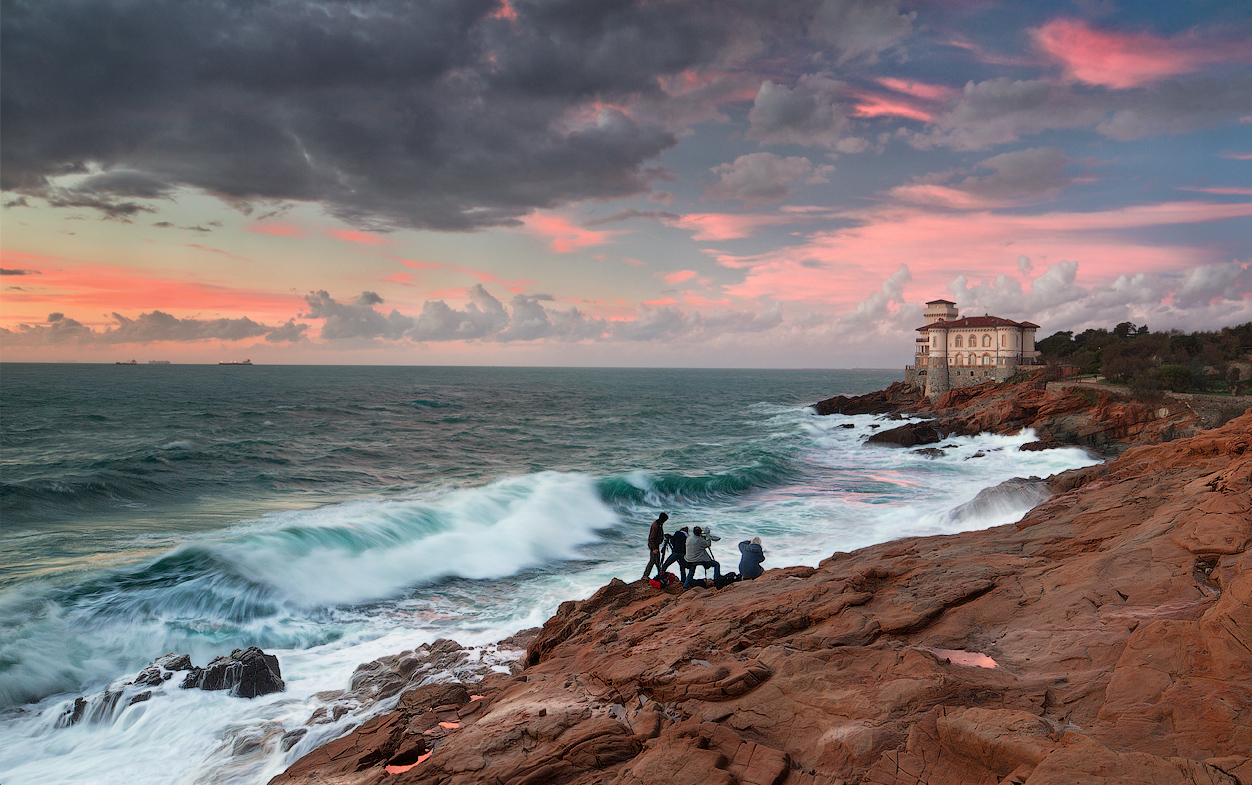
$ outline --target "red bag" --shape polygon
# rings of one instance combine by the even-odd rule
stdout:
[[[652,588],[659,589],[663,589],[663,584],[656,579],[649,579],[649,583]]]

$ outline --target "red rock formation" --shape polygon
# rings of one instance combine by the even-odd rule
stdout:
[[[485,699],[458,706],[415,700],[300,760],[272,783],[492,783],[753,784],[994,785],[1109,785],[1119,783],[1252,785],[1252,411],[1218,430],[1163,444],[1132,448],[1113,463],[1054,477],[1055,495],[1014,525],[944,537],[909,538],[831,557],[818,566],[769,570],[759,579],[717,590],[662,590],[615,581],[585,601],[564,603],[529,646],[525,671],[473,686]],[[420,737],[432,752],[411,768],[386,774],[386,761]]]
[[[1026,427],[1036,430],[1043,447],[1065,444],[1080,445],[1114,455],[1136,444],[1154,444],[1198,433],[1201,419],[1183,403],[1175,400],[1143,402],[1105,389],[1070,388],[1050,393],[1042,382],[1028,381],[1014,384],[988,384],[954,390],[932,402],[921,399],[909,402],[901,392],[889,397],[882,392],[840,401],[844,413],[904,413],[936,416],[925,425],[946,437],[957,435],[974,435],[984,432],[1014,435]],[[916,424],[876,433],[869,441],[884,444],[917,444],[934,442],[916,439],[912,432],[920,426]],[[836,413],[832,407],[821,408],[818,404],[818,414]]]

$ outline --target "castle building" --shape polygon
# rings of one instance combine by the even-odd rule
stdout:
[[[1016,374],[1020,367],[1040,364],[1040,352],[1035,349],[1035,333],[1039,326],[1030,322],[1018,322],[990,315],[959,317],[955,302],[936,300],[927,303],[923,316],[927,323],[917,329],[914,365],[906,367],[906,381],[915,388],[924,390],[928,398],[934,399],[951,390],[991,381],[1002,382]]]

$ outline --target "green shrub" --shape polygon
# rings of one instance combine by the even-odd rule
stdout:
[[[1193,383],[1191,370],[1181,365],[1163,365],[1157,370],[1166,388],[1176,392],[1184,392],[1192,387]]]

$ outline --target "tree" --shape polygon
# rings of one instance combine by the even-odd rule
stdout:
[[[1137,328],[1135,324],[1128,322],[1122,322],[1115,327],[1113,333],[1116,337],[1124,339],[1132,334],[1136,334]]]
[[[1230,388],[1232,394],[1237,396],[1242,394],[1242,369],[1238,364],[1232,363],[1228,367],[1226,375],[1226,381]]]
[[[1064,357],[1072,353],[1075,348],[1072,331],[1062,331],[1036,342],[1036,349],[1044,355],[1059,357]]]
[[[1184,392],[1192,387],[1192,379],[1191,372],[1186,366],[1170,364],[1172,365],[1164,365],[1159,368],[1159,372],[1162,379],[1168,388],[1176,392]]]

